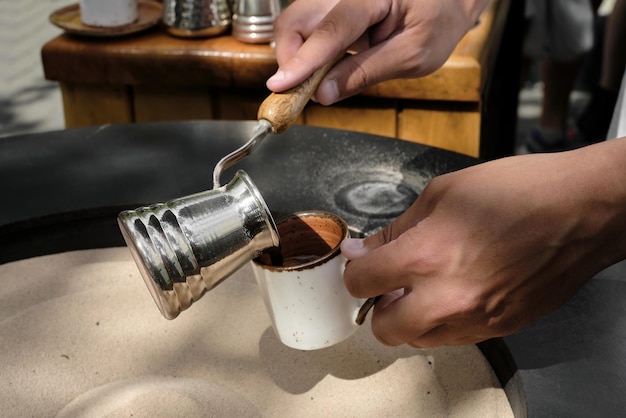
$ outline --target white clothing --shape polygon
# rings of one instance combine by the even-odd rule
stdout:
[[[614,110],[612,119],[607,136],[607,139],[612,139],[626,136],[626,70],[625,72],[622,81],[617,101]]]

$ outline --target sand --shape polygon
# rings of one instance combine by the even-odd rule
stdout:
[[[0,405],[5,416],[114,417],[190,417],[231,416],[356,417],[403,416],[422,417],[513,417],[511,407],[488,362],[476,346],[417,350],[407,347],[388,348],[378,343],[372,336],[367,322],[349,339],[333,347],[315,351],[300,351],[283,346],[275,336],[249,266],[245,266],[171,322],[161,317],[126,247],[72,252],[24,260],[0,266],[2,285],[0,292]]]

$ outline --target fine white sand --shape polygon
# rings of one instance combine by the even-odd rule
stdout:
[[[284,347],[275,336],[249,266],[244,267],[172,321],[165,320],[158,311],[126,247],[73,252],[24,260],[0,266],[2,285],[0,292],[0,402],[4,416],[117,417],[197,417],[220,416],[368,417],[393,416],[432,417],[513,417],[512,411],[505,395],[488,363],[475,346],[421,350],[406,347],[389,348],[378,343],[371,335],[368,322],[349,339],[333,347],[315,351],[300,351]]]

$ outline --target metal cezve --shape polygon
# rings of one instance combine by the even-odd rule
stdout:
[[[257,126],[250,140],[243,146],[221,159],[216,165],[213,172],[213,189],[196,194],[149,206],[121,212],[118,216],[118,225],[151,294],[163,316],[171,320],[198,299],[246,263],[259,255],[262,251],[279,245],[279,238],[275,222],[262,196],[248,175],[240,170],[227,185],[221,187],[220,178],[223,171],[245,157],[270,133],[280,133],[286,130],[297,118],[324,76],[336,61],[335,59],[322,67],[300,85],[283,93],[273,93],[264,100],[259,109]]]

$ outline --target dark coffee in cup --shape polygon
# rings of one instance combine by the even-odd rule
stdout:
[[[304,268],[311,267],[323,262],[337,254],[341,241],[348,236],[348,231],[345,223],[332,213],[316,211],[317,212],[303,212],[292,215],[277,223],[280,244],[278,248],[273,248],[256,259],[258,263],[268,267],[283,268]]]
[[[351,296],[344,285],[343,274],[347,261],[340,251],[340,243],[349,236],[348,225],[337,215],[326,211],[313,210],[293,213],[277,223],[279,250],[272,248],[274,254],[264,253],[252,261],[252,269],[277,336],[283,344],[293,348],[304,350],[313,350],[331,346],[344,340],[354,333],[359,326],[358,317],[364,300]]]

